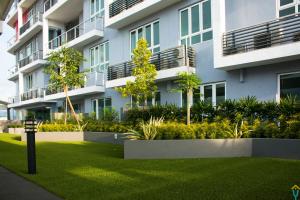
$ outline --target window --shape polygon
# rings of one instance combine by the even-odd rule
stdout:
[[[148,43],[148,47],[152,52],[153,53],[159,52],[160,50],[160,46],[159,27],[159,21],[156,21],[151,23],[134,30],[130,32],[130,50],[131,54],[132,52],[136,47],[136,44],[139,39],[144,38],[146,39]]]
[[[91,72],[95,71],[99,72],[103,72],[104,71],[108,68],[109,64],[109,42],[104,42],[106,43],[103,43],[94,47],[90,48],[90,66]]]
[[[91,21],[94,21],[97,16],[104,16],[104,0],[90,0],[90,13]]]
[[[296,97],[297,101],[300,101],[300,72],[296,73],[295,73],[279,75],[279,86],[280,98],[285,98],[289,96]]]
[[[161,105],[161,95],[159,91],[157,91],[153,97],[149,97],[147,100],[147,106],[151,106],[149,107],[154,106]],[[137,100],[133,97],[131,97],[131,107],[136,107],[137,105]],[[144,102],[139,102],[139,106],[142,106],[140,107],[144,106]]]
[[[92,100],[93,112],[96,113],[96,117],[97,119],[102,118],[105,114],[105,110],[110,110],[111,112],[112,108],[112,100],[109,96],[109,98],[104,98],[96,99]]]
[[[277,0],[278,13],[278,17],[283,17],[294,14],[300,12],[300,0]]]
[[[212,28],[211,7],[211,0],[206,0],[191,6],[180,11],[180,43],[183,45],[191,45],[203,42],[204,41],[211,40],[213,36]]]
[[[193,97],[193,103],[196,103],[200,101],[201,100],[207,103],[209,103],[213,105],[214,106],[216,106],[225,101],[226,97],[226,83],[223,82],[217,83],[201,85],[199,89],[194,90]]]
[[[25,93],[27,91],[31,91],[29,90],[33,89],[33,74],[29,74],[24,77],[25,83],[25,89],[24,87]]]

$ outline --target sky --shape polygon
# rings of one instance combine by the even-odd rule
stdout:
[[[7,101],[9,97],[11,97],[15,96],[15,84],[12,82],[7,80],[8,74],[8,70],[14,66],[16,64],[14,55],[10,54],[6,52],[8,45],[7,46],[7,41],[14,36],[14,32],[12,28],[8,26],[4,21],[3,23],[3,32],[1,36],[0,37],[0,84],[0,100]]]

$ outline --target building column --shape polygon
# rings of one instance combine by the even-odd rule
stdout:
[[[43,18],[43,48],[42,46],[43,50],[43,57],[47,57],[45,56],[47,55],[49,51],[49,47],[48,43],[49,39],[49,33],[48,18],[47,20],[44,16]]]

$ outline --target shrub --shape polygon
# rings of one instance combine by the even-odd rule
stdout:
[[[97,121],[93,122],[88,122],[85,128],[84,127],[84,131],[97,132],[112,132],[125,133],[132,129],[133,127],[130,125],[118,123],[108,122],[102,122]]]
[[[194,104],[191,109],[191,115],[192,121],[197,122],[204,121],[202,120],[207,119],[211,121],[215,116],[216,115],[216,111],[214,107],[210,104],[203,101],[201,101]]]
[[[193,125],[189,126],[185,124],[181,123],[176,123],[172,122],[174,123],[165,123],[158,127],[158,134],[156,138],[157,139],[163,139],[167,140],[176,139],[194,139],[196,138],[194,129],[193,128],[192,129]]]
[[[287,122],[287,127],[284,132],[284,136],[287,138],[294,139],[300,139],[300,121],[296,120],[292,120]]]
[[[261,121],[257,119],[254,123],[252,127],[252,130],[251,137],[256,138],[282,138],[284,137],[281,130],[280,129],[276,123],[267,121],[261,122]]]
[[[24,128],[24,125],[22,124],[11,124],[7,125],[7,128]]]
[[[78,125],[70,124],[43,124],[38,127],[38,132],[70,132],[79,131]]]

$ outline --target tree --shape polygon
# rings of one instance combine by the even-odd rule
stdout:
[[[201,81],[197,76],[195,73],[184,72],[178,73],[179,80],[178,78],[175,82],[177,85],[176,91],[180,91],[188,93],[187,94],[187,125],[190,125],[190,109],[191,105],[190,101],[192,97],[193,91],[194,89],[198,88],[201,83]]]
[[[147,47],[148,45],[146,40],[143,38],[137,42],[137,46],[133,52],[133,61],[134,67],[131,74],[135,77],[135,81],[127,81],[126,86],[117,88],[115,90],[121,93],[122,97],[126,97],[131,96],[137,100],[138,106],[140,102],[144,102],[144,105],[147,105],[147,99],[153,96],[156,91],[157,91],[157,87],[155,83],[155,78],[156,80],[157,73],[155,65],[151,64],[150,60],[152,53]]]
[[[65,118],[65,125],[67,118],[67,109],[69,104],[71,111],[79,126],[80,126],[79,120],[75,112],[72,104],[70,99],[68,95],[69,88],[82,87],[84,84],[85,72],[79,72],[79,68],[82,62],[85,60],[82,54],[78,51],[72,48],[63,47],[57,51],[52,51],[49,55],[48,61],[50,65],[45,68],[45,73],[50,75],[49,86],[50,90],[56,89],[55,90],[63,88],[66,97]]]

